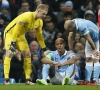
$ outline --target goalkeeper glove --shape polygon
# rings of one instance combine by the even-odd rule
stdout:
[[[51,52],[51,51],[46,48],[41,49],[45,52],[44,53],[45,56]]]
[[[10,46],[9,51],[14,54],[16,53],[16,42],[14,41],[12,41]]]

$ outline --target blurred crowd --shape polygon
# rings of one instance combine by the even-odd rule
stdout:
[[[53,51],[56,50],[55,45],[55,40],[58,38],[64,38],[64,39],[66,42],[66,50],[69,50],[68,45],[68,34],[64,29],[64,22],[67,20],[71,20],[77,18],[83,18],[91,21],[97,25],[98,25],[98,11],[100,7],[100,0],[0,0],[0,78],[3,78],[3,63],[5,52],[3,48],[4,44],[3,39],[3,33],[6,26],[15,18],[19,15],[25,12],[27,12],[34,11],[39,4],[43,3],[48,5],[49,7],[49,11],[45,18],[43,20],[43,35],[47,48]],[[25,34],[27,41],[28,42],[32,57],[31,59],[32,61],[32,71],[31,78],[33,82],[36,82],[36,79],[41,79],[42,75],[41,74],[42,70],[41,55],[42,51],[41,48],[36,39],[35,30],[33,30]],[[77,56],[77,60],[75,64],[77,65],[77,69],[79,76],[78,80],[84,80],[85,78],[84,71],[85,73],[85,55],[84,53],[85,39],[83,36],[82,37],[78,31],[75,35],[74,42],[74,52]],[[25,82],[25,78],[23,68],[23,56],[22,56],[20,61],[17,56],[18,55],[14,55],[11,61],[10,74],[10,78],[14,78],[16,82],[16,83],[20,81],[21,82]],[[100,32],[99,35],[100,37]]]

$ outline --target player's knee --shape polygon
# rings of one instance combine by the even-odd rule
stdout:
[[[87,57],[86,60],[86,62],[90,62],[94,60],[90,57]]]
[[[49,77],[52,78],[55,76],[55,66],[53,65],[51,66],[50,67],[49,72],[50,70]]]
[[[6,57],[10,57],[11,58],[13,54],[8,50],[9,51],[6,51],[5,55]]]
[[[94,59],[93,62],[95,63],[99,62],[99,59]]]
[[[31,55],[30,51],[25,51],[24,56],[26,58],[32,57],[31,56]]]
[[[75,69],[73,69],[72,74],[71,73],[70,78],[74,75],[75,75]]]

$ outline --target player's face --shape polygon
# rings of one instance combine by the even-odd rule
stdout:
[[[74,32],[75,28],[74,30],[74,27],[69,27],[68,30],[68,32]]]
[[[38,17],[42,19],[46,16],[47,12],[46,10],[39,10],[38,13]]]
[[[67,32],[74,32],[75,28],[74,26],[70,26],[69,23],[65,23],[64,27]]]
[[[65,45],[62,41],[58,40],[57,40],[55,44],[56,48],[58,51],[59,52],[63,52],[65,49]]]

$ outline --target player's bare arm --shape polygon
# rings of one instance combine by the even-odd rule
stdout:
[[[37,28],[36,31],[36,37],[39,43],[42,48],[43,52],[42,53],[42,57],[45,57],[47,52],[50,50],[47,50],[44,40],[42,33],[42,29],[41,28]]]
[[[36,37],[39,43],[42,48],[42,49],[46,47],[42,33],[42,24],[41,26],[35,29],[36,33]]]
[[[57,69],[61,68],[61,67],[66,65],[75,64],[76,58],[76,56],[72,56],[69,60],[64,63],[60,64],[57,64],[56,67]]]
[[[69,50],[73,50],[73,45],[74,33],[72,32],[70,32],[68,38],[68,42]]]
[[[57,64],[59,63],[52,60],[48,59],[50,58],[45,57],[44,56],[41,60],[43,64]]]
[[[76,60],[76,56],[71,56],[73,57],[69,59],[69,60],[62,64],[62,66],[73,64],[74,64]]]

